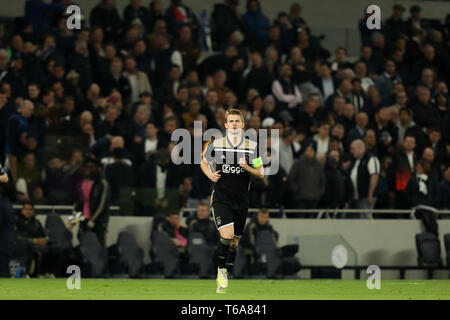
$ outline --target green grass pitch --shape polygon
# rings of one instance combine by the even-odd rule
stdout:
[[[215,280],[126,279],[81,279],[81,290],[69,290],[66,286],[66,279],[0,279],[0,299],[34,299],[57,300],[69,299],[84,300],[101,299],[124,300],[130,299],[135,300],[141,299],[154,300],[238,300],[242,299],[255,300],[297,300],[310,299],[319,300],[326,299],[341,300],[364,299],[441,299],[450,300],[450,280],[381,280],[381,289],[369,290],[366,286],[366,280],[231,280],[226,294],[215,294],[216,287]]]

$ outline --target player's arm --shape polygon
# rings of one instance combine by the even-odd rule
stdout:
[[[213,147],[211,143],[209,144],[208,144],[203,153],[203,155],[202,160],[200,166],[203,172],[211,181],[216,182],[220,179],[221,175],[218,173],[222,170],[215,171],[217,172],[212,172],[210,165],[210,162],[207,157],[211,155],[211,150],[209,150]]]
[[[247,164],[245,157],[242,157],[239,161],[240,166],[245,170],[251,174],[253,176],[259,179],[263,179],[264,177],[264,169],[262,161],[260,157],[256,158],[257,159],[252,160],[251,166]]]

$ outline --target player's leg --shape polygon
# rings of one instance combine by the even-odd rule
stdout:
[[[232,241],[234,234],[234,229],[233,214],[232,210],[224,205],[216,203],[212,205],[212,212],[215,223],[220,235],[220,239],[218,245],[217,251],[218,265],[218,272],[216,281],[218,286],[216,292],[219,293],[224,293],[224,289],[228,287],[228,282],[226,264],[227,257],[230,245]]]
[[[234,265],[234,262],[236,258],[237,253],[237,249],[240,238],[241,237],[235,236],[234,235],[232,242],[231,242],[227,257],[226,266],[228,274],[232,274]]]
[[[239,242],[243,234],[246,221],[248,214],[248,209],[246,208],[244,209],[237,210],[233,213],[235,214],[234,221],[235,221],[234,226],[234,230],[233,241],[231,242],[227,257],[227,262],[226,262],[228,274],[232,274],[234,263],[237,253],[237,249]]]

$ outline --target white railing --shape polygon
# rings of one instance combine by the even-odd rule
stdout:
[[[295,209],[273,208],[267,208],[268,212],[271,214],[279,214],[284,218],[292,214],[308,214],[315,213],[317,214],[316,218],[335,218],[340,214],[377,214],[400,215],[409,215],[409,218],[415,218],[415,209],[404,210],[388,209]],[[73,206],[65,205],[35,205],[34,208],[37,211],[48,211],[48,213],[59,211],[67,211],[66,214],[70,214],[73,210]],[[184,213],[194,213],[198,208],[182,208],[180,211]],[[439,215],[450,215],[450,210],[433,210]],[[110,206],[110,211],[120,211],[120,206]],[[255,213],[260,210],[257,208],[250,208],[248,213]],[[13,207],[16,210],[20,210],[23,206],[19,204],[14,204]],[[345,216],[340,215],[339,218],[345,218]]]

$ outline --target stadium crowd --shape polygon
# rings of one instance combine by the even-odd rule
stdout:
[[[103,193],[107,194],[111,204],[121,205],[123,215],[152,215],[181,207],[197,208],[198,203],[207,201],[212,184],[197,165],[174,165],[169,154],[175,146],[170,134],[177,128],[184,128],[193,133],[193,121],[202,121],[202,130],[214,128],[224,131],[225,111],[230,107],[241,109],[248,129],[279,129],[279,173],[251,182],[250,207],[321,208],[391,208],[404,209],[423,204],[450,210],[450,120],[448,87],[450,82],[450,17],[442,24],[432,24],[421,16],[421,8],[412,5],[408,19],[403,17],[404,6],[395,5],[391,16],[383,22],[381,30],[369,30],[366,26],[367,14],[358,22],[361,38],[360,56],[350,59],[344,46],[330,52],[321,46],[321,37],[310,28],[299,4],[295,3],[275,17],[267,17],[259,0],[247,0],[244,14],[238,11],[238,0],[229,0],[215,4],[209,22],[200,18],[181,0],[172,0],[169,7],[163,8],[158,0],[150,1],[132,0],[120,16],[114,0],[101,0],[90,13],[85,12],[81,30],[68,30],[65,8],[74,3],[70,0],[56,1],[48,4],[40,0],[28,0],[25,5],[25,16],[14,20],[14,31],[0,40],[0,144],[2,160],[11,174],[10,182],[0,187],[3,194],[15,202],[31,201],[35,204],[71,204],[78,202],[86,216],[96,213],[89,205],[104,205]],[[106,184],[100,180],[95,200],[89,199],[92,183],[85,169],[87,157],[100,167]]]

